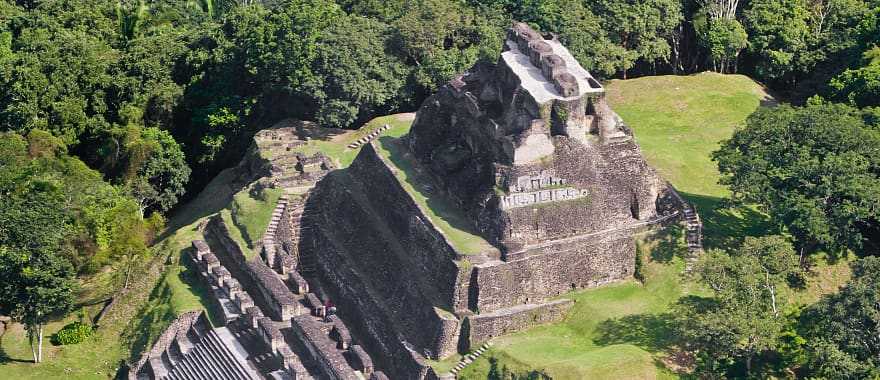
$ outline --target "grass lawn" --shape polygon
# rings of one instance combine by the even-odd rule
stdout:
[[[443,196],[434,192],[438,187],[434,186],[429,176],[420,172],[414,159],[408,154],[399,137],[408,133],[411,123],[394,125],[382,136],[378,138],[377,149],[380,155],[396,167],[395,175],[403,187],[423,210],[435,226],[439,228],[458,252],[465,255],[470,255],[497,250],[475,231],[472,223],[465,215],[461,213],[460,209]]]
[[[659,76],[625,80],[614,80],[606,85],[608,100],[612,107],[634,131],[635,136],[648,162],[679,190],[682,195],[695,205],[704,222],[705,232],[704,243],[707,248],[724,248],[736,243],[743,236],[760,234],[771,229],[766,223],[766,216],[749,207],[726,208],[721,199],[729,194],[728,190],[718,183],[719,175],[716,164],[711,160],[711,153],[719,148],[719,142],[731,136],[735,128],[743,126],[746,118],[759,106],[775,104],[773,99],[756,83],[747,77],[739,75],[724,75],[707,72],[688,76]]]
[[[675,357],[671,357],[669,342],[671,332],[669,308],[680,296],[698,291],[681,276],[683,269],[680,234],[667,234],[658,241],[639,245],[645,264],[645,284],[632,281],[574,293],[564,296],[576,300],[576,304],[563,322],[539,327],[496,339],[494,348],[460,374],[466,379],[485,379],[490,367],[488,358],[496,358],[500,366],[521,370],[528,369],[544,370],[555,379],[654,379],[677,378]],[[718,183],[719,174],[710,154],[759,106],[773,102],[758,84],[744,76],[704,73],[690,76],[662,76],[612,81],[606,85],[609,102],[633,130],[647,160],[689,200],[695,204],[704,221],[707,247],[727,247],[745,236],[766,233],[766,217],[752,208],[727,208],[722,201],[729,192]],[[836,267],[829,276],[845,277]]]
[[[262,189],[260,196],[254,196],[248,188],[233,196],[233,200],[230,205],[230,209],[233,221],[240,231],[249,248],[253,249],[256,243],[262,236],[269,224],[272,213],[276,206],[278,200],[285,191],[281,189]]]

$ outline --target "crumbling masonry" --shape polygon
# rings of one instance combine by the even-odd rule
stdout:
[[[236,337],[226,344],[235,355],[222,356],[224,367],[265,378],[326,379],[435,379],[439,377],[426,361],[476,349],[494,337],[563,318],[574,302],[559,297],[574,289],[593,287],[631,277],[635,264],[634,234],[686,219],[689,245],[698,249],[700,225],[697,215],[644,160],[630,130],[606,102],[603,88],[552,35],[543,35],[519,22],[510,28],[498,63],[481,63],[455,78],[423,103],[408,134],[397,140],[373,134],[349,148],[361,150],[349,168],[337,171],[326,156],[294,153],[305,140],[302,124],[286,124],[258,133],[255,151],[271,149],[272,154],[254,154],[238,168],[246,176],[299,194],[281,197],[257,249],[260,255],[248,260],[218,215],[203,226],[205,241],[193,242],[192,262],[213,292],[227,326],[217,329],[199,327],[193,337],[217,330]],[[429,195],[449,201],[469,225],[460,227],[479,233],[491,248],[481,252],[462,252],[400,181],[398,174],[403,168],[380,152],[382,144],[397,144],[411,169],[426,178]],[[131,378],[206,378],[185,375],[192,364],[180,356],[201,340],[167,343],[180,333],[168,333],[132,371]],[[339,313],[326,319],[325,301],[332,299]]]

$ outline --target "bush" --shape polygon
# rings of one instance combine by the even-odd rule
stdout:
[[[53,336],[53,342],[60,345],[78,344],[82,342],[92,334],[93,330],[90,325],[79,322],[74,322],[65,326]]]

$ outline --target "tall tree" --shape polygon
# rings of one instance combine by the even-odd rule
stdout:
[[[676,306],[681,336],[690,348],[696,351],[701,371],[723,375],[730,363],[743,362],[748,375],[752,373],[754,357],[764,351],[774,348],[785,326],[786,320],[780,313],[780,308],[785,302],[780,291],[786,284],[787,277],[798,271],[797,260],[789,243],[779,235],[759,238],[747,238],[741,247],[730,254],[716,250],[707,252],[694,269],[700,281],[712,290],[714,296],[708,299],[686,298]]]
[[[68,262],[54,253],[16,249],[0,245],[0,276],[3,280],[0,284],[0,313],[8,315],[25,325],[32,350],[35,363],[42,362],[42,349],[44,325],[55,315],[66,313],[72,308],[76,283],[73,278],[73,271]]]
[[[865,243],[865,232],[876,228],[880,206],[880,155],[876,149],[880,144],[880,132],[865,125],[862,112],[844,105],[816,104],[799,108],[784,106],[760,109],[748,118],[745,129],[737,130],[731,138],[723,142],[721,149],[712,155],[722,175],[721,183],[729,186],[734,193],[734,199],[760,204],[778,225],[786,228],[794,237],[801,254],[817,249],[825,249],[835,253],[848,249],[861,249]]]
[[[330,127],[349,128],[355,125],[355,121],[363,121],[395,108],[405,101],[406,96],[403,92],[408,71],[399,58],[389,52],[394,32],[390,26],[379,21],[358,16],[346,16],[341,18],[324,32],[317,42],[317,53],[313,68],[317,78],[312,96],[320,108],[317,114],[317,119],[322,125]]]
[[[828,378],[853,378],[869,379],[880,376],[880,281],[880,257],[867,257],[852,263],[853,275],[850,281],[837,293],[824,296],[820,301],[803,312],[800,325],[802,330],[801,334],[809,340],[807,369],[812,376]]]
[[[639,59],[644,60],[647,64],[654,65],[658,62],[667,63],[671,55],[671,47],[668,41],[683,18],[681,6],[681,2],[677,0],[600,0],[593,3],[593,12],[601,16],[602,28],[606,30],[611,41],[627,51],[626,57],[621,66],[623,78],[626,79],[628,69],[632,68]]]

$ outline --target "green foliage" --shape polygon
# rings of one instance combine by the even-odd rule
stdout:
[[[826,249],[832,252],[863,248],[866,238],[864,234],[876,221],[877,205],[880,200],[879,157],[875,151],[880,142],[878,130],[865,126],[862,114],[858,110],[842,105],[820,104],[797,108],[788,106],[760,109],[748,118],[747,127],[734,133],[713,156],[723,176],[720,182],[731,187],[736,199],[761,204],[774,221],[788,230],[794,237],[798,248],[804,250]]]
[[[66,325],[52,337],[54,343],[61,345],[67,345],[81,343],[93,334],[93,330],[90,325],[77,321]]]
[[[734,19],[712,19],[696,28],[702,44],[709,50],[709,55],[713,62],[713,67],[717,71],[722,73],[727,72],[730,65],[735,65],[740,52],[743,49],[748,45],[748,37],[741,23]]]
[[[462,7],[452,1],[438,0],[405,2],[401,15],[392,22],[399,35],[399,48],[404,55],[408,63],[415,65],[413,77],[417,84],[425,90],[431,92],[457,74],[465,70],[478,60],[495,61],[500,50],[503,34],[502,26],[506,26],[506,20],[500,19],[491,12],[481,12],[469,7]]]
[[[671,47],[667,41],[682,19],[681,2],[674,0],[601,0],[595,2],[594,10],[595,14],[602,15],[601,20],[602,29],[607,31],[610,40],[615,44],[624,48],[627,52],[620,65],[625,80],[626,71],[634,66],[636,60],[641,59],[648,63],[663,62],[668,62],[671,54]]]
[[[857,69],[849,69],[830,81],[830,86],[834,91],[834,98],[845,101],[854,106],[861,107],[880,106],[880,48],[875,47],[865,52],[863,56],[866,65]]]
[[[780,235],[760,238],[746,238],[742,247],[729,254],[719,251],[708,251],[694,267],[699,280],[713,291],[713,298],[687,297],[682,299],[676,307],[680,337],[697,353],[698,370],[707,374],[723,375],[733,363],[744,362],[747,373],[751,373],[753,360],[758,353],[776,348],[787,321],[779,311],[784,303],[780,289],[786,285],[787,278],[798,271],[797,257],[788,242]]]
[[[806,309],[801,316],[801,334],[808,339],[808,352],[807,369],[812,376],[827,378],[874,378],[880,375],[880,284],[877,280],[880,276],[880,258],[868,257],[852,263],[853,276],[849,283],[837,293],[825,296],[822,300]]]
[[[34,130],[25,139],[19,135],[10,133],[0,133],[0,156],[4,157],[0,170],[0,220],[0,245],[36,252],[48,252],[61,255],[75,268],[76,273],[93,272],[109,262],[113,241],[119,238],[119,229],[134,225],[143,227],[146,222],[142,218],[138,204],[119,189],[103,181],[100,174],[88,168],[80,161],[65,154],[64,145],[44,131]]]
[[[362,121],[396,108],[405,101],[403,94],[407,70],[399,58],[388,52],[392,40],[393,32],[390,26],[379,21],[358,16],[345,16],[329,27],[318,40],[317,55],[314,65],[314,70],[319,79],[312,96],[320,107],[316,119],[323,125],[333,127],[346,128],[354,126],[356,121]]]
[[[39,348],[34,349],[34,362],[42,362],[42,338],[43,326],[53,315],[67,313],[73,307],[74,293],[77,285],[73,278],[74,273],[69,263],[59,255],[41,250],[5,246],[5,242],[0,242],[0,278],[4,278],[0,286],[0,313],[7,315],[26,326],[32,348],[36,339],[39,343]]]

